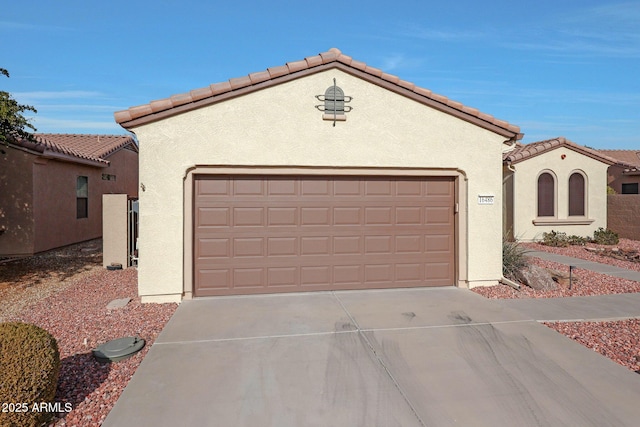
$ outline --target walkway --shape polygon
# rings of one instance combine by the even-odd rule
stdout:
[[[640,318],[640,293],[625,294],[554,298],[507,299],[498,301],[503,307],[516,310],[534,320],[541,321],[582,321],[589,320],[593,321],[616,320],[631,318]],[[526,255],[555,262],[612,276],[640,282],[640,272],[609,265],[541,251],[530,251]]]
[[[610,265],[561,255],[551,253],[542,251],[527,251],[526,255],[567,265],[572,265],[576,267],[616,277],[640,282],[640,272]]]

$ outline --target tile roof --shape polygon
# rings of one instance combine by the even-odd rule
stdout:
[[[265,71],[255,72],[243,77],[234,78],[202,88],[113,113],[115,121],[127,129],[198,108],[253,91],[330,68],[337,68],[370,81],[430,106],[493,131],[506,137],[518,139],[522,138],[519,127],[437,94],[395,76],[356,60],[344,54],[338,48],[332,48],[326,52],[294,62],[289,62],[284,65],[269,68]]]
[[[108,165],[109,161],[105,158],[124,147],[129,148],[137,152],[138,148],[134,140],[131,136],[123,135],[100,135],[78,134],[35,134],[36,143],[24,140],[13,141],[11,144],[47,155],[67,159],[65,160],[86,162],[97,165]]]
[[[608,156],[597,151],[575,143],[563,137],[557,137],[557,138],[525,144],[518,144],[513,150],[503,153],[503,162],[510,164],[514,164],[536,156],[549,151],[562,147],[566,147],[580,153],[609,165],[617,163],[615,159]]]
[[[636,150],[597,150],[601,153],[615,159],[619,162],[625,163],[636,166],[636,168],[640,168],[640,151]]]

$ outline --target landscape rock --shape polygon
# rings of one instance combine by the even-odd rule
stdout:
[[[518,281],[536,290],[553,290],[557,289],[557,284],[552,275],[547,269],[534,265],[530,265],[520,270],[516,274]]]
[[[111,310],[125,307],[131,300],[131,298],[120,298],[122,299],[117,299],[113,300],[107,305],[107,309]]]

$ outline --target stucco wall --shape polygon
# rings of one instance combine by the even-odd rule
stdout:
[[[618,233],[620,237],[637,240],[640,240],[640,195],[633,195],[629,194],[619,195],[611,195],[607,196],[608,208],[608,227],[612,230]]]
[[[104,158],[110,162],[109,166],[103,169],[101,173],[115,175],[116,179],[113,181],[103,181],[101,184],[103,194],[126,194],[130,197],[134,198],[138,198],[138,153],[128,149],[121,149],[116,152]]]
[[[467,178],[468,200],[460,200],[468,214],[468,226],[465,230],[469,259],[459,261],[467,267],[469,285],[493,283],[501,276],[501,157],[503,137],[415,102],[338,70],[330,70],[133,129],[140,142],[140,184],[145,188],[140,193],[139,292],[147,300],[178,300],[183,287],[183,230],[184,180],[188,170],[196,165],[406,168],[462,170]],[[345,94],[354,98],[346,122],[338,122],[334,128],[331,121],[322,121],[322,113],[314,107],[320,103],[315,97],[330,86],[334,77]],[[477,205],[477,194],[496,196],[493,205]]]
[[[81,165],[74,163],[51,160],[34,164],[34,210],[35,252],[40,252],[54,248],[100,237],[102,233],[102,207],[101,180],[102,168]],[[88,218],[77,218],[76,191],[77,180],[78,176],[88,176]]]
[[[564,147],[561,147],[523,161],[515,165],[514,198],[514,234],[517,239],[525,241],[538,240],[542,238],[542,234],[552,230],[565,232],[570,235],[586,236],[593,235],[593,231],[600,227],[607,227],[607,201],[606,197],[607,175],[607,165],[601,162]],[[556,223],[545,225],[537,225],[532,222],[537,219],[537,178],[542,171],[552,171],[556,178]],[[594,221],[588,224],[565,224],[569,220],[580,220],[580,217],[568,217],[568,183],[570,175],[576,171],[581,171],[586,175],[587,187],[587,207],[585,219]]]
[[[33,183],[32,176],[33,162],[36,158],[34,154],[29,154],[20,150],[0,145],[5,154],[0,154],[0,256],[17,256],[33,254],[34,243],[33,234],[34,228],[33,205]]]

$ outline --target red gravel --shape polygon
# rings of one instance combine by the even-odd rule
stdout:
[[[624,366],[640,374],[640,318],[605,322],[563,322],[545,323],[545,325]],[[513,298],[547,298],[630,293],[640,292],[640,282],[618,278],[581,269],[574,269],[573,274],[577,279],[570,290],[567,286],[560,286],[557,290],[545,291],[537,291],[523,285],[519,291],[505,285],[473,288],[473,291],[488,298],[496,299]],[[530,249],[545,251],[640,271],[640,265],[594,254],[587,251],[581,246],[571,246],[567,248],[558,248],[532,243],[522,245]],[[560,271],[568,272],[568,266],[532,257],[529,261],[535,265]],[[618,247],[622,249],[640,250],[640,242],[622,239]],[[590,244],[588,246],[601,247],[607,246]]]
[[[547,298],[581,296],[613,294],[632,293],[640,292],[640,282],[619,278],[598,273],[587,270],[577,268],[573,270],[574,281],[570,290],[567,286],[560,286],[555,290],[539,291],[523,285],[519,291],[507,285],[501,285],[486,287],[479,287],[471,289],[475,292],[488,298],[496,299],[515,298]],[[538,266],[548,268],[562,272],[568,273],[568,266],[563,264],[548,261],[533,257],[529,257],[529,262]]]
[[[601,245],[589,243],[585,246],[551,247],[537,243],[521,243],[522,247],[528,250],[543,251],[582,259],[601,263],[637,271],[640,271],[640,263],[625,261],[594,253],[587,251],[584,247],[589,247],[605,249],[611,249],[615,247],[626,250],[634,250],[640,252],[640,241],[632,240],[621,238],[618,245],[613,246],[607,245]]]
[[[604,322],[569,322],[544,323],[549,327],[593,350],[634,371],[640,373],[640,319],[629,319],[620,321]]]
[[[137,270],[132,268],[119,271],[98,270],[63,290],[30,306],[9,320],[17,320],[36,324],[47,330],[57,339],[61,360],[61,371],[55,401],[65,403],[71,403],[73,410],[67,414],[59,414],[59,418],[50,425],[58,426],[99,426],[106,417],[156,338],[176,309],[177,304],[141,304],[137,292]],[[127,360],[109,364],[101,364],[94,359],[90,350],[112,339],[138,335],[146,340],[145,348]],[[109,310],[105,307],[111,300],[128,297],[133,300],[122,309]]]

